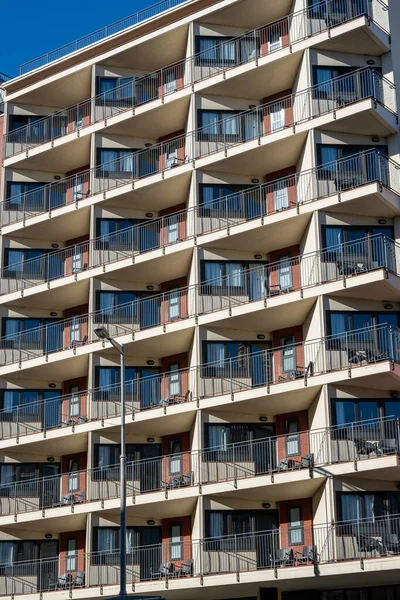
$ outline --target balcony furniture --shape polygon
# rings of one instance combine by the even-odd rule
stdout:
[[[357,262],[350,260],[338,260],[336,264],[340,276],[345,276],[356,275],[366,271],[367,269],[364,262]]]
[[[87,422],[88,422],[88,418],[85,416],[79,415],[75,415],[77,416],[71,416],[63,421],[61,425],[64,427],[72,425],[81,424]]]
[[[389,439],[384,439],[378,442],[377,441],[378,451],[381,455],[387,454],[391,454],[396,453],[399,451],[399,447],[398,442],[395,438],[387,438]]]
[[[188,157],[187,154],[184,158],[180,158],[176,157],[171,162],[169,166],[172,168],[180,165],[185,164],[188,162]]]
[[[71,342],[71,346],[69,347],[74,348],[79,347],[85,345],[88,341],[88,337],[89,336],[85,335],[82,340],[75,340]]]
[[[309,455],[302,456],[300,460],[299,467],[300,468],[312,468],[312,467],[314,463],[314,458],[313,454],[307,454]]]
[[[278,376],[278,382],[293,381],[304,377],[304,367],[302,366],[295,366],[297,367],[293,370],[288,372]]]
[[[384,548],[387,554],[398,554],[400,551],[400,540],[398,534],[387,534],[383,536],[382,541],[383,548]]]
[[[192,485],[193,481],[193,477],[194,473],[192,471],[185,474],[181,474],[175,475],[170,477],[169,481],[162,481],[162,487],[166,489],[174,489],[188,486]]]
[[[73,579],[71,573],[66,573],[59,576],[56,583],[55,584],[55,588],[53,588],[57,590],[59,589],[63,589],[67,588],[71,586],[73,582]]]
[[[176,575],[175,567],[173,563],[169,561],[161,563],[157,572],[151,572],[151,577],[154,579],[160,579],[164,577],[175,577]]]
[[[75,575],[73,583],[74,586],[79,587],[84,586],[85,582],[85,572],[77,572]]]
[[[285,458],[281,460],[280,461],[278,467],[278,471],[285,471],[294,469],[297,465],[296,461],[290,458]]]
[[[291,564],[293,564],[293,550],[290,548],[285,548],[283,549],[279,549],[275,555],[270,554],[270,563],[272,567],[279,567]]]
[[[167,406],[172,405],[179,404],[183,402],[187,402],[191,397],[191,392],[189,389],[185,394],[184,396],[180,395],[174,395],[161,399],[159,403],[159,406]]]
[[[84,501],[85,496],[85,492],[83,491],[81,492],[71,492],[63,496],[62,499],[61,504],[64,505],[68,505],[72,504],[83,503]]]
[[[177,572],[177,577],[183,577],[192,576],[193,574],[193,562],[192,558],[187,560],[183,561]]]
[[[292,287],[283,287],[279,284],[273,284],[269,286],[269,295],[271,296],[280,294],[284,293],[288,293],[292,291]]]
[[[381,555],[385,551],[381,541],[375,536],[357,531],[357,525],[354,528],[354,532],[357,541],[359,552],[367,552],[365,553],[377,552]]]
[[[302,552],[295,552],[295,560],[296,564],[300,564],[311,563],[316,564],[319,560],[319,555],[317,551],[317,547],[314,545],[312,546],[304,546]]]
[[[74,200],[76,201],[85,199],[86,198],[90,196],[91,192],[90,188],[87,192],[75,192],[74,196],[75,196]]]
[[[368,456],[372,454],[378,455],[379,453],[378,443],[377,442],[355,437],[354,441],[356,448],[358,454]]]

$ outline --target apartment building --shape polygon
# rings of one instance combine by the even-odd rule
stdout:
[[[398,101],[400,69],[400,7],[385,0],[168,0],[22,66],[20,76],[4,82],[4,125],[1,174],[0,381],[0,597],[33,600],[108,598],[119,592],[119,550],[120,356],[110,343],[97,338],[95,328],[104,327],[125,348],[127,415],[127,578],[130,592],[176,600],[235,600],[399,600],[400,532],[400,171]]]

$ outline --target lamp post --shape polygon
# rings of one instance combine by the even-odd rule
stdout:
[[[110,335],[108,331],[105,327],[99,327],[94,330],[96,335],[99,339],[108,341],[120,354],[120,387],[121,419],[120,445],[121,443],[120,458],[120,539],[119,543],[120,551],[120,588],[118,600],[125,600],[127,597],[126,574],[126,480],[126,438],[125,415],[125,357],[124,346],[115,341]]]

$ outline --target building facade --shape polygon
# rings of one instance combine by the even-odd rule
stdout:
[[[95,329],[103,326],[126,350],[126,370],[128,482],[127,578],[130,592],[174,599],[253,600],[400,600],[400,550],[400,168],[397,88],[400,74],[400,8],[383,0],[176,0],[145,11],[22,66],[21,75],[5,83],[1,181],[0,366],[0,597],[33,600],[112,597],[118,592],[120,370],[117,350],[96,336]]]

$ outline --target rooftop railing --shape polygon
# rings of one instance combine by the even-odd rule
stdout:
[[[164,12],[172,9],[186,2],[189,3],[194,0],[162,0],[139,11],[127,17],[67,44],[49,53],[43,55],[20,66],[20,75],[39,68],[49,63],[60,59],[70,54],[87,47],[115,34],[119,33],[144,21],[155,17]]]
[[[0,295],[21,291],[52,281],[68,277],[109,264],[114,264],[157,249],[170,247],[202,235],[290,209],[316,200],[375,182],[400,194],[400,165],[384,156],[377,148],[350,157],[328,163],[323,166],[263,184],[178,212],[146,221],[116,233],[110,234],[54,251],[44,251],[41,256],[21,262],[12,260],[13,249],[9,250],[8,265],[0,271]]]
[[[199,579],[211,575],[249,573],[262,570],[270,570],[273,577],[285,578],[285,569],[310,566],[310,577],[314,577],[319,565],[349,561],[358,561],[362,572],[365,560],[398,556],[400,552],[400,516],[395,513],[369,519],[313,524],[308,521],[300,524],[275,526],[267,525],[263,531],[250,531],[246,533],[141,546],[135,545],[133,535],[128,537],[127,550],[127,580],[130,585],[139,582],[168,582],[172,588],[176,579]],[[42,593],[51,598],[56,590],[70,590],[81,587],[89,588],[119,585],[119,548],[104,551],[87,553],[78,551],[75,555],[62,553],[54,557],[28,561],[11,560],[0,565],[0,595],[13,597],[17,595]],[[372,563],[371,569],[381,569],[381,565]],[[295,576],[289,569],[288,576]]]
[[[0,365],[4,366],[23,362],[67,350],[75,350],[99,341],[93,329],[101,325],[106,326],[113,338],[150,329],[175,323],[225,310],[229,310],[261,301],[265,306],[268,299],[290,293],[312,288],[325,283],[341,280],[382,269],[395,275],[399,275],[400,255],[400,245],[380,233],[354,242],[342,244],[319,251],[285,259],[269,264],[257,264],[253,267],[216,279],[212,279],[168,292],[153,294],[141,292],[141,297],[130,302],[61,320],[57,320],[24,330],[19,330],[19,320],[8,321],[9,329],[6,335],[0,338]],[[10,328],[15,326],[15,332]]]
[[[338,10],[337,0],[324,0],[319,3],[224,42],[219,47],[221,60],[217,60],[211,50],[204,50],[189,57],[123,84],[112,90],[99,94],[80,103],[56,112],[37,121],[33,124],[19,128],[9,133],[4,139],[4,156],[9,157],[39,145],[62,137],[93,124],[107,119],[171,94],[199,82],[290,46],[317,34],[361,16],[367,16],[372,21],[378,9],[382,12],[386,7],[377,0],[353,0],[347,4],[343,10]]]
[[[165,142],[158,143],[149,148],[133,152],[122,160],[111,161],[75,175],[20,195],[9,198],[2,204],[2,214],[11,209],[7,222],[15,222],[47,212],[52,212],[56,209],[110,191],[146,178],[190,164],[194,161],[264,137],[291,129],[295,131],[296,127],[320,116],[335,113],[342,108],[370,99],[395,115],[396,105],[394,84],[371,68],[363,68],[348,74],[248,110],[237,113],[220,121],[217,128],[216,124],[207,125]]]
[[[272,436],[240,443],[226,444],[209,448],[132,461],[127,463],[127,495],[133,497],[143,494],[162,491],[168,496],[169,491],[214,483],[285,473],[306,469],[318,471],[318,467],[395,455],[400,452],[400,418],[389,418],[363,421],[284,435]],[[74,505],[120,498],[119,464],[57,474],[53,476],[12,481],[0,485],[0,507],[2,516],[33,512],[58,507],[74,509]]]
[[[224,396],[231,398],[235,394],[260,389],[260,393],[268,394],[271,386],[297,382],[306,384],[309,379],[322,374],[345,371],[368,365],[374,365],[385,361],[400,362],[400,344],[399,329],[385,324],[377,327],[356,330],[290,345],[252,352],[239,347],[238,356],[225,360],[213,361],[186,369],[134,378],[126,382],[126,413],[134,419],[140,412],[177,406],[190,402],[200,403],[203,399]],[[17,405],[7,401],[0,412],[0,439],[18,439],[23,436],[41,433],[45,436],[48,431],[69,427],[76,428],[95,421],[101,422],[120,417],[120,385],[116,384],[75,392],[66,396],[56,390],[52,399],[48,393],[46,399]]]

